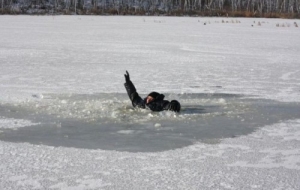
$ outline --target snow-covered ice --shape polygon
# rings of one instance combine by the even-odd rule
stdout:
[[[299,67],[300,53],[300,29],[293,24],[296,20],[245,18],[127,17],[66,16],[0,16],[0,23],[0,139],[5,139],[0,142],[0,189],[300,189],[300,109],[298,113],[300,98],[300,71]],[[166,125],[171,122],[189,126],[185,121],[191,120],[197,123],[215,121],[223,116],[245,128],[240,134],[224,135],[228,126],[224,124],[225,131],[215,131],[221,135],[204,141],[199,138],[181,146],[171,145],[163,150],[146,152],[137,150],[119,151],[118,147],[130,145],[130,141],[125,141],[129,136],[146,137],[143,132],[136,129],[140,123],[154,137],[155,131],[159,134],[171,133],[176,128]],[[112,141],[109,149],[101,146],[89,148],[66,145],[71,138],[63,132],[65,122],[81,123],[79,122],[96,123],[100,121],[108,128],[113,121],[118,125],[113,134],[123,137]],[[132,80],[141,94],[146,94],[154,90],[167,94],[167,98],[182,100],[183,114],[166,113],[152,113],[146,110],[132,110],[123,85],[125,69],[129,71]],[[46,139],[47,135],[52,138],[54,132],[64,137],[57,142],[65,144],[52,145],[43,141],[31,142],[23,136],[9,140],[4,138],[12,134],[18,134],[23,131],[33,135],[35,131]],[[251,113],[257,108],[255,120],[239,117]],[[93,136],[77,126],[77,133],[89,138]],[[97,132],[91,127],[87,128],[90,132],[97,137]],[[187,140],[188,134],[183,131],[181,138]],[[39,129],[45,126],[49,133]],[[126,128],[119,124],[126,123]],[[270,105],[273,109],[267,112]],[[165,139],[164,143],[172,142]],[[108,136],[113,133],[104,133]]]

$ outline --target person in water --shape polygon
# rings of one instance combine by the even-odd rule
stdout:
[[[169,100],[164,100],[164,95],[157,92],[151,92],[146,98],[142,99],[137,92],[135,87],[130,78],[128,71],[127,70],[125,75],[124,73],[126,83],[125,81],[124,85],[125,87],[128,95],[132,103],[133,107],[143,108],[144,109],[148,108],[153,111],[160,112],[158,111],[168,110],[176,112],[180,112],[181,107],[180,103],[176,100],[168,101]]]

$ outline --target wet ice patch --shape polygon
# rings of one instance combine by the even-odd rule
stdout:
[[[23,127],[31,126],[36,125],[38,125],[38,123],[34,123],[28,120],[20,119],[6,118],[0,117],[0,129],[17,129]]]

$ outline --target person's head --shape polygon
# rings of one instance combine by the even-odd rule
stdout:
[[[160,94],[156,92],[152,92],[149,94],[148,95],[146,98],[146,104],[147,104],[155,100],[156,98],[157,100],[157,98]]]
[[[148,104],[152,102],[153,100],[154,102],[154,98],[151,96],[147,96],[146,99],[146,104]]]

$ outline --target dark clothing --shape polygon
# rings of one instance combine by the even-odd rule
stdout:
[[[180,103],[175,100],[174,100],[170,102],[164,99],[165,96],[156,92],[153,92],[148,95],[151,96],[155,99],[146,105],[146,98],[144,99],[142,99],[136,91],[136,89],[132,82],[129,79],[124,85],[128,94],[129,97],[132,103],[133,107],[144,108],[142,109],[148,108],[153,111],[157,111],[155,112],[166,110],[176,111],[171,109],[173,104],[174,106],[174,102],[179,105],[179,110],[176,110],[177,113],[180,109]]]

